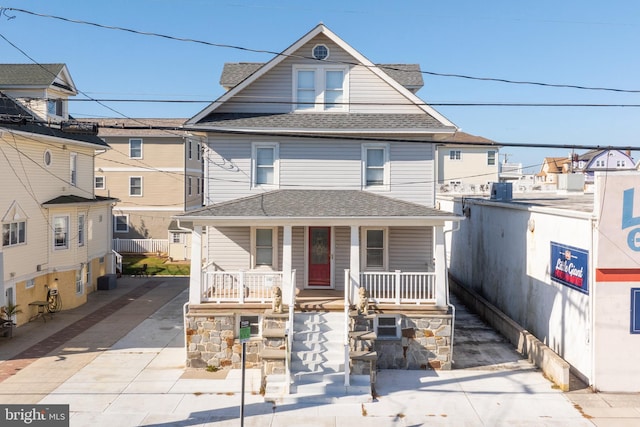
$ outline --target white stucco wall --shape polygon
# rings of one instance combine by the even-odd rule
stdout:
[[[551,241],[589,251],[589,271],[588,286],[593,287],[591,214],[538,207],[493,202],[477,199],[464,199],[464,207],[469,217],[461,222],[459,230],[448,234],[447,249],[450,261],[450,272],[463,285],[475,290],[542,341],[572,365],[586,380],[592,377],[591,330],[591,296],[550,280]],[[441,209],[463,214],[462,200],[450,200],[440,199]]]

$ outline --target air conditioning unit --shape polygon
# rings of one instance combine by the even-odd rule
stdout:
[[[490,200],[501,201],[508,201],[512,200],[512,183],[508,182],[499,182],[497,183],[491,183],[490,188]]]

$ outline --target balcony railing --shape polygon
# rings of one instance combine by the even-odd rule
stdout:
[[[215,271],[213,272],[204,272],[202,284],[201,302],[235,302],[239,303],[252,302],[266,303],[272,301],[272,289],[277,286],[282,288],[283,276],[283,272],[269,271],[243,271],[237,272]]]
[[[370,300],[377,303],[390,303],[397,304],[412,303],[416,304],[436,302],[436,273],[430,272],[402,272],[397,270],[393,272],[361,272],[359,286],[365,288],[368,292]]]

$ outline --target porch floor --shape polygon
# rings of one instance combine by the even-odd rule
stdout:
[[[319,289],[306,289],[298,292],[296,298],[295,311],[344,311],[344,291]]]

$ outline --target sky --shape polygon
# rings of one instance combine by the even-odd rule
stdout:
[[[640,39],[640,2],[635,0],[539,0],[531,3],[509,0],[340,0],[309,1],[209,0],[0,0],[0,7],[24,9],[29,12],[236,47],[235,48],[180,41],[64,21],[8,9],[0,15],[0,56],[2,63],[66,63],[77,88],[83,93],[75,99],[130,99],[192,101],[200,102],[153,102],[73,101],[69,112],[76,117],[192,117],[224,92],[218,81],[225,62],[267,62],[274,55],[242,49],[281,52],[321,22],[373,63],[420,63],[425,86],[416,94],[427,103],[603,104],[609,107],[455,106],[433,106],[463,131],[505,144],[536,144],[640,147],[640,57],[637,50]],[[569,155],[570,148],[538,148],[502,147],[499,160],[520,163],[531,172],[538,171],[544,157]],[[617,89],[625,91],[585,90],[483,80],[478,78]],[[430,73],[463,75],[471,78],[435,75]],[[640,151],[633,151],[634,160],[640,160]]]

